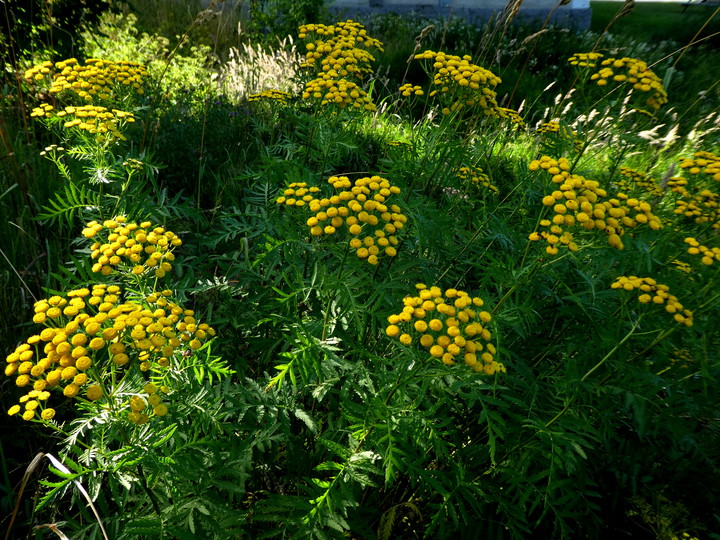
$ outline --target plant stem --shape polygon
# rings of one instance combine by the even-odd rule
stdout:
[[[325,341],[327,335],[327,331],[330,317],[330,310],[331,304],[333,300],[333,295],[329,295],[324,314],[323,328],[321,336],[321,341]],[[338,273],[336,282],[339,283],[342,281],[342,276],[347,258],[348,254],[350,250],[349,245],[345,250],[341,264]]]
[[[642,318],[642,315],[634,324],[630,331],[624,336],[622,340],[615,345],[605,356],[603,359],[594,366],[581,378],[579,382],[583,382],[598,369],[633,335],[639,324]],[[569,398],[564,406],[552,419],[545,423],[544,427],[547,428],[553,424],[563,416],[574,402],[577,393],[571,398]],[[530,443],[534,436],[532,434],[528,439],[518,444],[508,451],[504,457],[496,462],[502,462],[506,460],[509,455]],[[490,468],[478,477],[489,474]]]

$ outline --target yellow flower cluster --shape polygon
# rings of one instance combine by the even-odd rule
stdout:
[[[65,397],[76,398],[84,389],[86,398],[91,401],[100,400],[105,393],[98,373],[111,362],[116,366],[125,366],[138,361],[140,370],[147,371],[155,366],[168,368],[177,348],[199,349],[204,341],[216,334],[207,324],[198,324],[192,310],[186,310],[170,300],[173,292],[168,290],[148,296],[143,303],[121,301],[123,293],[118,285],[97,284],[89,288],[73,290],[63,296],[57,295],[35,303],[33,322],[46,326],[39,334],[30,337],[6,358],[5,376],[16,376],[15,382],[18,387],[26,387],[30,391],[19,400],[24,406],[23,418],[31,421],[39,410],[43,419],[50,419],[55,412],[46,412],[44,405],[52,390],[61,391]],[[20,412],[15,406],[8,411],[11,415]]]
[[[509,120],[511,124],[517,127],[517,129],[524,129],[526,125],[523,119],[518,112],[513,109],[502,107],[498,107],[497,112],[498,117],[502,119]]]
[[[691,310],[685,309],[675,296],[669,293],[669,286],[658,283],[655,279],[647,277],[643,278],[632,276],[619,276],[615,282],[611,284],[611,289],[622,289],[628,291],[639,289],[642,294],[638,297],[638,301],[643,304],[653,303],[659,305],[665,305],[665,309],[668,313],[672,314],[675,321],[688,327],[693,326],[693,314]]]
[[[676,259],[672,261],[672,263],[676,269],[686,274],[692,273],[692,268],[689,263],[684,262],[677,259]]]
[[[476,372],[480,372],[490,375],[500,372],[506,372],[505,366],[495,360],[496,350],[490,341],[492,336],[488,326],[492,318],[490,312],[476,310],[485,304],[480,297],[470,297],[466,292],[454,289],[448,289],[443,292],[440,288],[417,284],[416,296],[409,295],[403,299],[404,306],[401,312],[388,317],[389,326],[385,330],[389,337],[397,339],[404,345],[410,345],[417,341],[423,348],[428,349],[431,356],[440,360],[447,366],[455,365],[456,360],[461,359]]]
[[[672,191],[681,195],[681,198],[676,201],[676,205],[673,211],[676,215],[681,215],[692,220],[698,224],[710,224],[713,229],[720,229],[720,194],[709,189],[702,189],[694,195],[684,187],[688,184],[687,180],[681,177],[673,177],[668,182],[668,186]]]
[[[488,175],[483,172],[479,167],[461,167],[456,172],[457,177],[462,180],[467,181],[490,190],[494,192],[498,192],[498,188],[492,184]]]
[[[679,367],[685,369],[690,367],[690,365],[694,363],[694,361],[690,353],[687,349],[680,349],[674,348],[670,359],[673,364],[679,364]]]
[[[697,255],[701,257],[702,265],[711,266],[716,261],[720,261],[720,248],[715,247],[711,248],[708,247],[699,243],[695,237],[687,237],[683,241],[690,246],[687,250],[687,253],[691,255]]]
[[[693,154],[693,158],[685,158],[680,161],[680,168],[689,174],[696,175],[704,174],[716,181],[720,182],[720,157],[710,152],[704,151],[700,151]]]
[[[86,102],[92,102],[97,99],[105,101],[115,98],[119,93],[124,93],[128,88],[138,94],[144,94],[143,83],[148,74],[146,68],[141,64],[125,61],[115,62],[99,59],[88,59],[85,64],[80,64],[75,57],[55,63],[45,62],[26,71],[24,75],[26,80],[36,82],[45,81],[47,77],[52,77],[52,83],[48,93],[55,94],[60,94],[66,91],[73,93]]]
[[[529,167],[531,171],[544,170],[558,189],[545,196],[542,201],[544,205],[553,209],[554,214],[551,220],[540,220],[540,226],[547,227],[546,231],[530,233],[529,239],[533,241],[544,239],[548,244],[545,251],[550,255],[557,255],[559,247],[565,246],[572,251],[576,251],[578,247],[574,240],[573,229],[602,230],[608,235],[608,243],[619,250],[624,248],[621,238],[625,233],[625,228],[634,228],[641,224],[647,224],[653,231],[663,228],[660,219],[652,213],[652,209],[649,203],[618,193],[616,198],[607,199],[607,193],[597,181],[586,179],[580,175],[568,173],[572,164],[565,158],[554,159],[544,155],[540,160],[532,160]]]
[[[273,89],[265,90],[259,93],[248,95],[248,102],[255,102],[264,100],[268,100],[275,101],[285,104],[291,99],[292,95],[286,92]]]
[[[167,405],[163,403],[161,393],[166,394],[170,392],[170,388],[166,386],[162,386],[158,387],[155,383],[149,382],[143,388],[142,396],[138,394],[130,398],[127,403],[130,409],[128,416],[128,420],[137,425],[142,425],[147,423],[151,420],[151,415],[161,417],[167,415],[168,411]]]
[[[577,138],[576,132],[567,126],[555,121],[551,121],[541,124],[536,131],[540,134],[548,134],[552,137],[556,137],[558,141],[572,144],[573,149],[577,152],[581,151],[584,144],[583,140]]]
[[[720,157],[711,152],[701,151],[693,153],[693,157],[680,160],[680,167],[692,180],[692,185],[688,178],[682,177],[671,177],[667,184],[673,192],[679,194],[680,198],[676,201],[675,214],[687,217],[699,224],[709,223],[715,229],[720,229],[720,195],[713,189],[715,182],[720,182]]]
[[[654,180],[650,178],[644,173],[628,167],[621,166],[619,172],[621,179],[614,182],[622,192],[631,192],[637,187],[655,197],[662,197],[663,193],[662,189]]]
[[[645,102],[650,108],[657,110],[668,101],[666,91],[660,78],[648,67],[647,63],[641,60],[627,57],[621,58],[606,58],[600,62],[600,69],[590,76],[590,80],[596,81],[599,86],[606,86],[610,82],[632,85],[633,89],[650,95]],[[596,67],[595,61],[600,59],[603,55],[596,53],[589,53],[582,55],[578,53],[569,59],[571,64],[581,66]]]
[[[311,33],[319,37],[315,41],[306,43],[307,53],[303,66],[315,70],[317,77],[306,84],[302,95],[303,99],[314,99],[322,105],[335,105],[342,109],[348,108],[356,110],[375,111],[376,107],[367,94],[358,84],[366,73],[372,73],[371,64],[375,59],[368,49],[373,48],[382,51],[382,43],[368,35],[363,26],[356,22],[350,20],[334,25],[313,24],[303,25],[299,28],[299,37],[304,40]]]
[[[30,116],[49,119],[60,118],[64,119],[63,127],[69,129],[78,129],[96,135],[98,140],[103,141],[126,140],[120,129],[126,123],[133,123],[135,119],[132,113],[115,109],[110,110],[104,107],[89,105],[75,107],[67,106],[62,110],[55,110],[53,106],[48,104],[43,104],[33,109]]]
[[[332,79],[316,78],[307,83],[302,95],[303,99],[313,99],[320,102],[320,105],[334,104],[343,109],[348,107],[372,112],[377,110],[376,106],[368,96],[368,94],[354,82],[343,79]]]
[[[405,227],[407,218],[397,204],[391,204],[391,196],[400,194],[400,189],[390,183],[387,179],[377,176],[359,178],[352,183],[346,176],[332,176],[327,181],[336,189],[336,194],[328,198],[314,196],[321,191],[316,187],[307,187],[305,183],[292,183],[275,202],[289,206],[308,206],[309,210],[315,214],[306,221],[312,235],[318,237],[325,235],[330,236],[339,233],[344,226],[351,237],[349,244],[359,258],[377,266],[382,255],[392,257],[396,255],[399,242],[396,234]]]
[[[414,56],[416,60],[433,60],[433,84],[439,88],[430,92],[431,97],[437,95],[443,98],[444,107],[441,112],[447,115],[454,111],[466,108],[474,109],[479,108],[485,116],[499,116],[495,87],[502,82],[500,78],[490,71],[471,63],[472,58],[467,55],[461,57],[440,52],[427,50]]]
[[[410,83],[406,83],[400,87],[398,91],[404,96],[407,97],[412,96],[410,95],[420,96],[424,95],[424,92],[420,86],[414,85]]]
[[[54,64],[50,61],[46,61],[31,68],[24,73],[24,78],[28,81],[43,81],[47,76],[51,76],[54,71]]]
[[[313,194],[320,192],[320,188],[314,186],[308,187],[306,182],[294,182],[289,185],[288,188],[283,191],[283,196],[280,197],[275,201],[279,204],[284,204],[288,206],[296,206],[301,207],[316,199]]]
[[[596,67],[596,61],[602,58],[604,56],[600,53],[591,52],[589,53],[576,53],[568,59],[569,63],[576,66],[583,67]]]
[[[66,148],[53,144],[49,146],[44,148],[44,150],[40,152],[40,156],[44,156],[48,155],[53,156],[57,153],[64,152]]]
[[[677,193],[685,197],[690,196],[690,192],[686,188],[689,184],[688,180],[683,177],[670,177],[667,183],[668,188],[675,193]]]
[[[148,221],[139,224],[132,222],[126,222],[125,216],[118,216],[113,219],[100,223],[93,221],[87,224],[81,233],[86,238],[98,238],[91,247],[91,258],[98,261],[92,267],[92,272],[98,272],[106,276],[113,272],[113,267],[117,267],[123,262],[134,265],[131,272],[136,275],[141,275],[154,269],[154,276],[163,277],[171,270],[171,263],[175,258],[172,250],[183,242],[174,233],[159,226],[153,227],[152,223]]]
[[[370,65],[375,59],[368,49],[376,49],[383,52],[383,44],[378,40],[367,35],[366,29],[360,24],[350,20],[333,25],[313,24],[299,26],[299,39],[306,39],[310,33],[319,36],[315,41],[305,44],[307,49],[305,66],[316,67],[330,78],[346,77],[351,74],[361,79],[365,73],[373,73]]]

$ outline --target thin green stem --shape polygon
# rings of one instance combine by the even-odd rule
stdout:
[[[519,182],[505,197],[498,205],[495,211],[491,212],[483,222],[478,227],[474,234],[458,253],[439,277],[435,281],[435,283],[439,283],[455,264],[464,254],[467,250],[475,241],[481,233],[485,230],[484,227],[495,214],[497,210],[499,210],[504,202],[521,186]]]
[[[325,310],[323,324],[323,328],[321,336],[321,341],[325,341],[327,334],[327,330],[329,325],[331,304],[334,299],[334,294],[329,294]],[[343,257],[337,276],[336,283],[341,283],[344,269],[348,254],[350,250],[349,245],[344,252]]]
[[[629,338],[634,334],[640,323],[643,317],[641,315],[634,324],[631,329],[623,338],[620,342],[619,341],[608,354],[592,368],[580,379],[580,382],[584,382],[589,377],[607,361]],[[546,428],[547,426],[550,424],[546,424]]]
[[[491,314],[495,315],[504,303],[515,291],[519,286],[523,285],[533,277],[534,275],[542,266],[534,262],[533,266],[529,267],[529,272],[526,273],[524,279],[518,281],[510,287],[510,288],[501,298],[492,310]]]
[[[635,332],[642,318],[642,315],[634,324],[630,331],[624,336],[622,340],[615,345],[600,361],[581,377],[580,382],[584,382],[588,378],[608,360]],[[567,400],[563,408],[550,420],[544,426],[546,429],[556,422],[568,411],[575,400],[576,395]],[[504,461],[509,455],[530,443],[534,437],[533,434],[524,441],[516,445],[510,450],[506,454],[501,460],[496,460],[498,463]],[[491,469],[488,469],[477,478],[489,473]]]
[[[698,30],[691,40],[689,44],[684,47],[679,57],[675,61],[672,66],[674,68],[679,62],[689,48],[696,43],[698,37],[711,21],[720,11],[720,7],[719,6],[705,22],[702,27]]]

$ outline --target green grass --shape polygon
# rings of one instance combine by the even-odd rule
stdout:
[[[684,115],[692,109],[691,115],[696,119],[705,118],[717,111],[718,93],[716,65],[720,65],[720,16],[716,16],[716,9],[704,5],[691,6],[684,11],[681,3],[644,2],[636,3],[632,12],[614,22],[596,49],[605,54],[634,56],[643,58],[663,77],[669,94],[676,97],[670,100],[679,103],[686,99]],[[599,1],[591,3],[593,14],[591,30],[601,34],[608,26],[615,15],[623,6],[622,2]],[[690,125],[694,120],[686,121],[685,125]],[[672,74],[667,73],[672,66]]]
[[[691,6],[684,10],[682,3],[666,2],[638,2],[631,13],[617,21],[612,27],[610,32],[621,35],[631,37],[636,40],[651,43],[658,40],[674,40],[684,45],[690,41],[708,19],[713,15],[715,8],[701,5]],[[622,8],[623,3],[615,1],[591,1],[592,15],[591,31],[602,32],[607,26],[616,13]],[[720,16],[713,19],[703,31],[702,36],[708,36],[715,33],[720,32]],[[716,35],[711,41],[717,43],[720,39]]]

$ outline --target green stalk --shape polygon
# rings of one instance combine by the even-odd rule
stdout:
[[[519,188],[521,184],[517,183],[516,185],[497,206],[496,210],[490,213],[482,224],[478,227],[476,231],[470,239],[460,251],[453,259],[445,270],[435,281],[435,283],[439,283],[442,279],[451,269],[454,265],[464,254],[467,250],[475,241],[491,218],[495,215],[495,213],[508,198],[512,195],[515,190]]]
[[[641,315],[634,324],[630,331],[618,344],[599,362],[584,375],[580,380],[580,382],[583,382],[606,362],[619,348],[622,345],[632,336],[642,320],[643,316]],[[554,420],[545,425],[546,427],[550,425]]]
[[[330,316],[330,307],[333,299],[333,295],[329,295],[325,309],[323,325],[323,328],[321,336],[321,341],[325,341],[327,334],[327,330],[329,322]],[[350,250],[349,245],[345,250],[343,257],[337,276],[337,282],[341,282],[344,269],[348,254]]]
[[[622,340],[615,345],[610,352],[607,353],[603,359],[590,369],[586,374],[581,377],[580,382],[583,382],[606,362],[635,332],[643,316],[640,316],[629,332],[624,336]],[[553,424],[567,412],[575,400],[574,397],[567,400],[566,404],[553,418],[546,423],[544,427],[547,428]],[[500,462],[505,461],[509,455],[529,444],[535,436],[531,435],[528,439],[518,444],[506,453],[503,458],[495,461]],[[478,476],[474,481],[478,481],[480,477],[490,473],[491,468]]]

